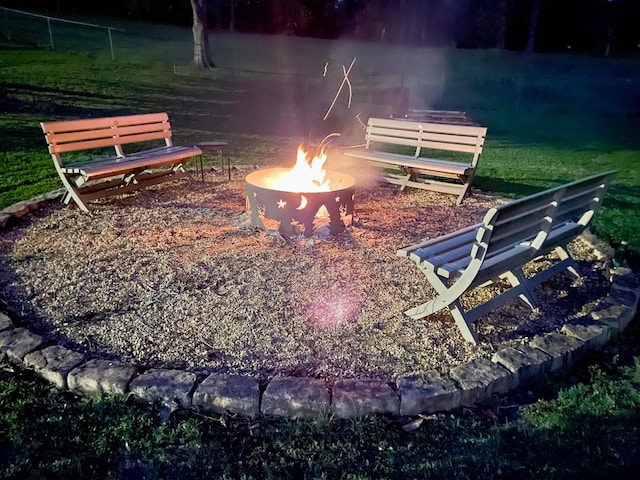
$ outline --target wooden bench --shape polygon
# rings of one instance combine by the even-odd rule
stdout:
[[[166,113],[147,114],[40,123],[42,128],[56,169],[67,191],[63,199],[66,205],[73,199],[83,211],[88,212],[87,202],[104,196],[118,194],[183,177],[186,173],[183,165],[189,158],[202,154],[201,149],[194,147],[173,146],[171,127]],[[124,144],[133,151],[125,153]],[[78,154],[70,152],[82,152],[78,161]],[[66,162],[62,157],[64,153]]]
[[[471,185],[483,146],[487,130],[485,127],[375,118],[370,118],[366,130],[364,147],[344,149],[345,155],[362,159],[386,170],[385,179],[390,183],[400,185],[401,190],[407,187],[421,188],[458,196],[455,204],[461,204]],[[430,151],[434,150],[452,152],[464,158],[448,159],[431,158],[422,154],[426,150]],[[380,149],[391,146],[411,147],[412,153],[394,153]]]
[[[516,298],[520,298],[533,309],[537,304],[534,288],[542,282],[567,268],[580,279],[576,264],[566,249],[567,244],[586,229],[591,219],[601,204],[608,184],[615,172],[606,172],[554,188],[490,209],[481,223],[443,236],[398,250],[397,255],[414,261],[438,294],[436,298],[404,312],[416,320],[448,307],[465,340],[476,344],[479,338],[471,326],[475,320]],[[465,312],[461,300],[465,294],[475,288],[496,282],[501,279],[506,280],[511,286],[484,303]],[[532,277],[525,276],[523,268],[527,263],[555,251],[559,260]]]
[[[417,121],[421,121],[433,123],[440,123],[474,126],[479,126],[465,112],[461,111],[444,110],[422,109],[409,109],[404,116],[392,117],[400,120]]]

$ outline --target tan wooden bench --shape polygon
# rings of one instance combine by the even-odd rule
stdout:
[[[537,304],[534,288],[542,282],[566,269],[581,279],[576,265],[566,248],[567,244],[586,229],[591,219],[601,204],[608,184],[615,172],[606,172],[554,188],[490,209],[481,223],[446,235],[398,250],[397,255],[414,261],[437,293],[438,297],[404,312],[412,318],[419,319],[448,307],[465,340],[478,343],[477,333],[470,327],[474,321],[518,297],[533,309]],[[468,311],[464,309],[460,299],[472,289],[496,282],[500,279],[508,280],[510,287],[484,303]],[[532,277],[525,276],[523,268],[527,263],[555,251],[559,260]]]
[[[370,118],[366,127],[364,147],[344,149],[344,155],[362,159],[385,170],[385,180],[393,184],[400,185],[401,189],[408,187],[421,188],[458,196],[455,204],[461,204],[471,185],[483,147],[487,129],[485,127],[375,118]],[[452,152],[464,158],[446,159],[432,158],[428,155],[434,151],[445,151]],[[395,153],[386,151],[389,146],[411,147],[412,151],[407,153]]]
[[[83,211],[88,212],[87,202],[105,196],[123,193],[162,182],[181,178],[186,174],[184,164],[189,158],[202,154],[201,149],[192,146],[186,147],[173,145],[171,127],[167,113],[148,114],[50,122],[42,122],[41,125],[56,169],[67,191],[63,199],[66,205],[73,199]],[[124,144],[132,151],[125,153]],[[81,152],[79,161],[77,152]]]

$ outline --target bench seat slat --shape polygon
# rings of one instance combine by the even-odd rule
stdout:
[[[473,283],[481,284],[496,276],[496,270],[504,269],[505,265],[520,265],[522,256],[532,257],[533,253],[529,243],[524,242],[519,244],[497,250],[492,251],[491,255],[487,255],[484,260],[481,268],[477,274],[477,280]],[[431,257],[426,261],[422,263],[423,269],[426,264],[439,276],[448,280],[452,280],[462,275],[469,266],[472,258],[470,254],[471,246],[467,246],[465,255],[465,250],[461,249],[449,258],[447,256],[441,257]]]
[[[151,150],[121,157],[114,157],[98,161],[63,165],[62,169],[65,173],[78,174],[87,179],[110,174],[119,174],[128,173],[135,170],[146,167],[162,166],[173,163],[186,157],[198,155],[199,150],[195,147],[189,147],[173,146],[171,147],[161,147]]]
[[[443,172],[458,175],[464,175],[472,168],[471,164],[453,161],[433,159],[422,157],[408,157],[403,155],[377,151],[372,151],[363,149],[345,151],[345,155],[371,161],[392,165],[401,165],[405,167],[435,172]]]
[[[512,246],[512,248],[504,249],[498,252],[486,259],[471,285],[474,286],[483,284],[491,280],[495,279],[502,274],[515,268],[519,268],[525,263],[524,259],[531,260],[534,256],[535,252],[529,244],[525,243],[520,243]]]
[[[419,264],[427,261],[433,263],[432,259],[433,257],[449,255],[451,252],[456,251],[462,248],[469,248],[469,246],[475,244],[478,236],[478,230],[473,230],[462,235],[451,238],[447,241],[435,243],[418,248],[410,253],[410,258]]]
[[[416,257],[420,258],[419,264],[421,268],[436,271],[446,265],[455,264],[461,260],[469,258],[476,242],[470,242],[465,244],[460,245],[454,249],[439,252],[427,249],[421,249],[416,252]]]

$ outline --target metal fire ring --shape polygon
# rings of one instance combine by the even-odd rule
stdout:
[[[269,185],[269,179],[283,175],[289,169],[276,167],[258,170],[250,173],[245,178],[245,187],[247,208],[251,217],[251,224],[262,229],[266,229],[261,217],[267,218],[279,222],[278,230],[283,236],[290,237],[296,234],[296,225],[302,225],[304,229],[304,235],[309,238],[314,230],[314,218],[323,205],[329,213],[330,223],[330,232],[334,235],[341,233],[350,222],[354,212],[355,190],[355,179],[347,174],[334,171],[327,171],[327,177],[330,181],[331,190],[320,192],[296,192],[273,189]]]

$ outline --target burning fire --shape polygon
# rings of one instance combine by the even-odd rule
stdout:
[[[351,224],[354,211],[354,189],[355,179],[350,175],[324,168],[327,156],[323,147],[330,138],[340,134],[329,134],[320,144],[316,150],[317,154],[313,158],[299,146],[297,153],[297,161],[293,167],[282,167],[266,168],[249,173],[245,179],[246,202],[252,225],[266,229],[265,222],[273,221],[277,223],[278,232],[289,239],[301,231],[308,237],[326,225],[333,236],[342,232],[346,226]]]
[[[330,180],[326,178],[327,173],[324,167],[327,157],[323,150],[309,161],[310,154],[299,145],[297,152],[297,159],[295,164],[291,169],[286,171],[281,175],[270,177],[268,181],[268,188],[276,190],[291,192],[325,192],[330,191]]]

